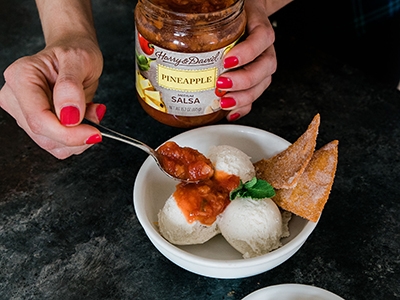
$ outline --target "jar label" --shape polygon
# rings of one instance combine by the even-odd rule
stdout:
[[[199,116],[208,114],[220,110],[219,97],[215,95],[216,81],[219,75],[225,71],[223,64],[223,57],[234,45],[236,41],[226,47],[209,52],[197,53],[184,53],[167,50],[147,42],[136,30],[136,88],[139,95],[145,103],[158,110],[167,113],[180,116]]]
[[[168,89],[189,92],[205,91],[206,90],[215,88],[215,85],[217,70],[216,68],[211,68],[203,70],[181,70],[173,68],[158,64],[158,84],[162,87]]]

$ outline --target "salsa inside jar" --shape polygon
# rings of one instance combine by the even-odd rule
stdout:
[[[217,11],[228,8],[234,4],[236,0],[176,0],[151,0],[152,3],[165,9],[177,12],[186,13],[208,13]]]
[[[190,0],[139,0],[135,10],[136,36],[135,48],[136,62],[136,89],[139,101],[144,110],[155,119],[162,123],[170,126],[186,128],[201,126],[215,123],[230,113],[220,108],[220,95],[216,94],[216,82],[219,75],[226,71],[223,64],[224,57],[244,33],[246,26],[246,15],[244,9],[244,0]]]

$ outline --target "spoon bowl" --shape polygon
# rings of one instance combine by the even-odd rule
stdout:
[[[99,129],[102,136],[116,140],[130,145],[140,149],[144,151],[152,157],[161,171],[170,178],[183,182],[188,183],[196,183],[200,181],[198,180],[183,179],[174,176],[169,172],[167,171],[162,162],[165,161],[162,154],[161,154],[151,147],[144,143],[131,137],[130,137],[99,124],[97,124],[89,120],[87,120],[90,124]]]

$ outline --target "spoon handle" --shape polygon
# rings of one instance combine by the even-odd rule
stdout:
[[[102,130],[100,130],[102,135],[103,136],[126,143],[133,146],[138,148],[155,157],[157,157],[157,154],[155,150],[146,144],[140,141],[120,133],[113,130],[102,125],[94,123],[94,122],[87,120],[92,125]],[[107,132],[101,131],[105,130],[109,132]]]
[[[153,157],[158,167],[163,171],[165,175],[175,180],[182,181],[182,179],[175,177],[165,170],[161,160],[158,158],[160,157],[156,150],[152,148],[144,143],[140,141],[125,135],[99,124],[97,124],[87,119],[85,119],[89,124],[99,129],[103,137],[104,136],[118,141],[123,142],[138,148],[144,151],[152,157]],[[184,180],[186,183],[197,182],[197,181]]]

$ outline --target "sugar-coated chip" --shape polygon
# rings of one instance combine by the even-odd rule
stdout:
[[[276,191],[276,195],[273,199],[277,205],[284,209],[313,222],[317,222],[327,201],[333,184],[337,166],[338,158],[338,141],[334,140],[316,151],[314,153],[310,161],[305,170],[301,175],[296,186],[291,189],[280,189]]]
[[[320,115],[318,114],[314,116],[314,117],[307,130],[291,145],[285,150],[270,158],[260,160],[254,164],[257,178],[265,180],[271,184],[276,189],[286,189],[295,187],[299,179],[309,162],[314,152],[316,145],[316,140],[320,123]]]

